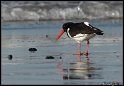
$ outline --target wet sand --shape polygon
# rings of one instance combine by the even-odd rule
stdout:
[[[46,22],[41,22],[37,23],[33,22],[25,23],[4,23],[2,26],[2,58],[1,56],[2,62],[2,71],[1,75],[2,79],[1,83],[4,84],[34,84],[49,85],[53,84],[54,85],[58,84],[63,85],[90,85],[113,84],[123,84],[122,79],[123,74],[122,67],[123,69],[122,48],[122,22],[120,21],[99,21],[99,24],[97,20],[96,22],[91,21],[89,21],[95,25],[93,26],[96,26],[102,29],[105,33],[105,35],[101,36],[97,36],[90,40],[89,59],[89,63],[86,63],[86,60],[85,55],[82,55],[82,62],[80,63],[77,62],[77,58],[76,54],[77,46],[76,42],[74,40],[70,39],[64,34],[62,38],[57,42],[55,42],[55,37],[57,36],[63,22],[55,22],[57,21],[52,22],[50,21],[48,22],[44,21]],[[87,43],[83,41],[81,50],[84,52],[86,44]],[[30,48],[35,48],[38,50],[35,52],[29,52],[28,49]],[[9,60],[7,56],[9,55],[12,54],[14,59],[10,60]],[[53,59],[46,59],[46,56],[51,56],[56,57]]]

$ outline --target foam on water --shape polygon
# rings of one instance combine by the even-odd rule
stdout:
[[[60,1],[56,2],[57,1],[21,1],[15,2],[17,1],[12,1],[6,2],[8,1],[2,1],[2,8],[1,6],[2,12],[2,21],[6,21],[23,20],[45,20],[64,19],[91,19],[108,18],[122,18],[123,16],[123,2],[121,1],[63,1],[65,2]]]

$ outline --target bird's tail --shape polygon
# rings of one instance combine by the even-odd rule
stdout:
[[[105,33],[101,32],[96,32],[97,35],[103,35]]]
[[[103,35],[104,34],[102,30],[98,29],[96,29],[95,32],[97,35]]]

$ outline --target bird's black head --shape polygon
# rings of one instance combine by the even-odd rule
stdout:
[[[64,23],[62,27],[65,33],[66,31],[67,33],[67,29],[71,27],[74,23],[72,22],[66,22],[68,23]]]
[[[62,36],[65,31],[66,33],[68,28],[72,27],[73,23],[74,22],[66,22],[68,23],[64,23],[61,30],[56,39],[57,40]]]

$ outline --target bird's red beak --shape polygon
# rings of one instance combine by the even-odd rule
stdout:
[[[62,28],[59,34],[56,39],[56,41],[63,35],[64,31]]]

